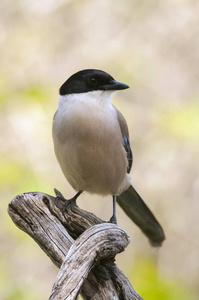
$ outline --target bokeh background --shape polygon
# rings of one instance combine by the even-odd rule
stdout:
[[[130,280],[137,291],[144,299],[155,300],[190,300],[199,299],[199,162],[199,2],[195,0],[142,1],[134,0],[75,0],[1,0],[0,5],[0,148],[0,182],[1,188],[0,211],[0,300],[17,300],[48,299],[58,271],[49,259],[31,238],[19,230],[12,222],[7,213],[7,206],[14,196],[22,192],[37,191],[53,194],[54,187],[62,191],[67,198],[74,194],[60,170],[54,154],[51,133],[52,119],[57,106],[59,86],[74,72],[87,68],[98,68],[106,71],[118,80],[127,83],[131,88],[125,91],[115,93],[113,102],[124,115],[129,125],[131,142],[134,155],[134,163],[132,173],[133,184],[153,211],[164,228],[167,238],[161,249],[153,249],[140,231],[118,207],[118,222],[131,237],[131,242],[126,251],[118,256],[116,262]],[[79,206],[106,220],[110,218],[112,207],[111,197],[102,198],[85,194],[78,201]]]

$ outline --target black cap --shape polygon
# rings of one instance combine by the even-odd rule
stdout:
[[[126,84],[116,81],[112,76],[105,72],[100,70],[92,69],[88,69],[77,72],[70,77],[69,77],[60,88],[59,93],[60,91],[60,95],[64,95],[76,93],[83,93],[87,92],[100,90],[104,91],[113,90],[111,91],[117,90],[121,90],[129,88],[130,87]]]

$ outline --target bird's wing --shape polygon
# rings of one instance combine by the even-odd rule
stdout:
[[[129,137],[129,133],[127,124],[125,119],[121,112],[115,108],[117,113],[117,116],[121,131],[123,140],[123,144],[126,151],[127,155],[128,162],[127,173],[131,173],[130,172],[132,165],[133,160],[133,156],[130,144]]]

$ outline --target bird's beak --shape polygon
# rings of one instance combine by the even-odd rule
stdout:
[[[126,84],[119,82],[115,80],[111,80],[108,84],[104,85],[103,88],[105,90],[121,90],[129,88],[130,87]]]

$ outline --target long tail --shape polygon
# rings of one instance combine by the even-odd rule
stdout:
[[[153,214],[147,206],[143,200],[137,192],[132,185],[127,190],[118,196],[117,197],[117,202],[134,223],[138,226],[149,239],[151,244],[156,247],[161,245],[165,238],[164,232],[161,226],[156,219]]]

